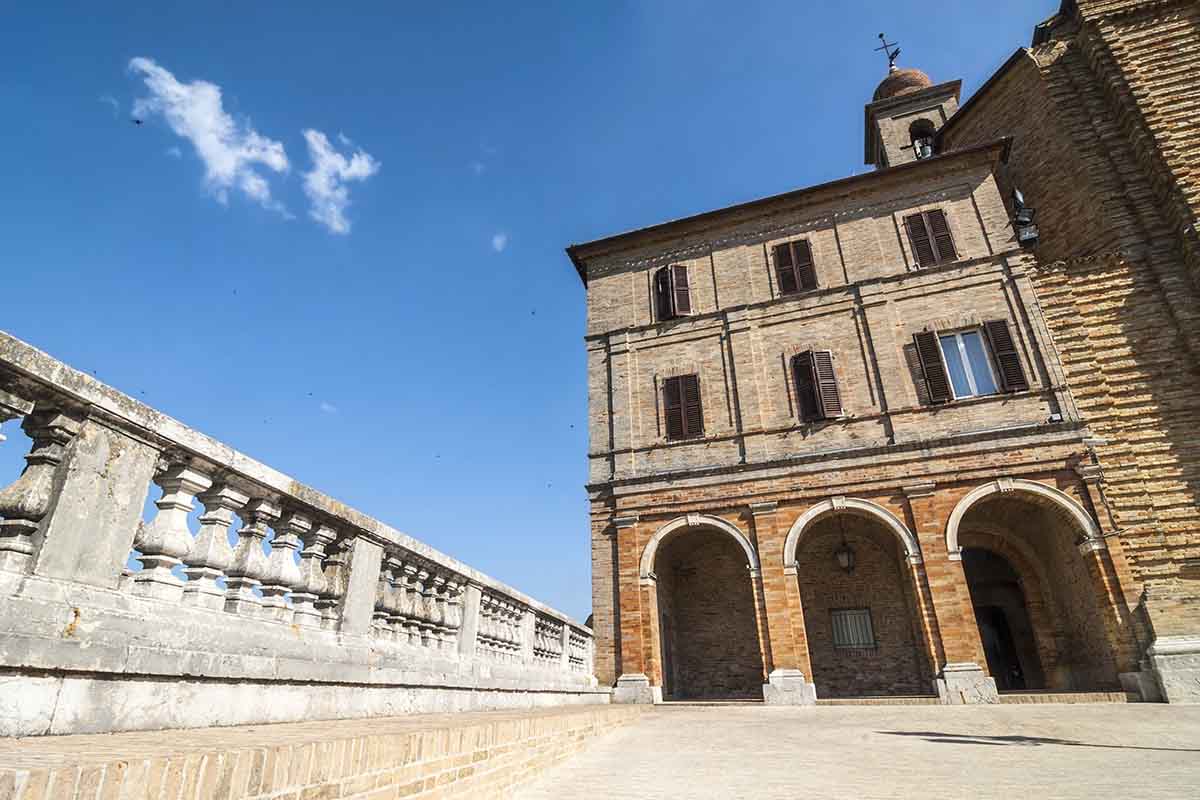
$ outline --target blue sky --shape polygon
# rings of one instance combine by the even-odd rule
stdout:
[[[8,10],[0,37],[0,91],[6,99],[4,192],[0,194],[0,252],[5,288],[0,328],[225,442],[582,619],[590,612],[583,289],[562,250],[566,245],[862,171],[862,107],[886,69],[875,38],[881,29],[901,43],[900,65],[923,67],[936,81],[963,78],[966,97],[1058,7],[1054,0],[806,4],[779,0],[731,3],[354,4],[354,9],[316,3],[162,4],[125,8],[26,2]],[[16,475],[26,442],[11,422],[0,450],[0,475]]]

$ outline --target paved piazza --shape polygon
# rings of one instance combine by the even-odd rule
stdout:
[[[798,709],[744,705],[667,705],[589,745],[583,752],[550,770],[517,796],[526,800],[574,798],[843,798],[1004,798],[1008,800],[1040,800],[1044,798],[1200,798],[1200,706],[1114,705],[1013,705],[982,707],[851,706]]]

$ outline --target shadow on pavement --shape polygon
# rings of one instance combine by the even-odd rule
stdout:
[[[1013,745],[1034,746],[1051,745],[1100,748],[1146,750],[1180,752],[1200,752],[1200,749],[1159,747],[1151,747],[1131,745],[1096,744],[1066,739],[1018,735],[1005,735],[995,736],[960,734],[926,731],[875,731],[880,734],[897,736],[920,737],[930,742],[941,743],[988,745]]]

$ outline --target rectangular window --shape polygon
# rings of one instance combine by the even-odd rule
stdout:
[[[804,421],[838,418],[842,415],[842,406],[831,354],[829,350],[813,350],[797,354],[792,361],[799,417]]]
[[[692,307],[690,292],[688,270],[686,265],[671,265],[660,268],[654,275],[654,301],[657,320],[664,321],[692,314]]]
[[[946,368],[955,398],[964,398],[997,393],[998,389],[984,342],[979,330],[973,330],[956,333],[940,334],[939,340]]]
[[[941,209],[934,209],[929,211],[911,215],[905,217],[905,226],[907,230],[913,254],[917,261],[918,266],[923,267],[954,261],[957,257],[949,227],[945,214]]]
[[[876,646],[870,612],[869,608],[831,609],[833,641],[835,647],[852,648],[872,648]]]
[[[698,376],[692,374],[667,378],[664,382],[664,404],[667,438],[673,440],[695,438],[703,435],[703,421]]]
[[[776,273],[778,290],[782,296],[816,288],[817,284],[810,244],[807,240],[799,240],[778,245],[774,248]]]

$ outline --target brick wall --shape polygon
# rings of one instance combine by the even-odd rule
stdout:
[[[760,697],[764,680],[762,656],[757,630],[752,585],[745,554],[728,535],[708,529],[674,537],[658,554],[656,568],[663,655],[664,691],[677,698],[732,697]]]

